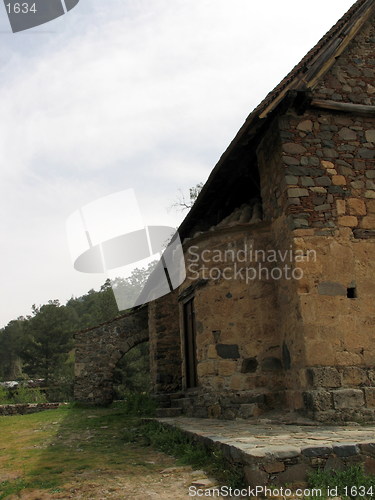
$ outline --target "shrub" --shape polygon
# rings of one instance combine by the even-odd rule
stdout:
[[[370,499],[375,495],[375,477],[367,475],[365,473],[362,465],[353,465],[341,471],[327,471],[319,470],[311,474],[309,478],[309,486],[321,489],[324,497],[327,498],[327,489],[337,488],[338,497],[355,499],[360,498],[361,500]]]
[[[18,404],[33,403],[44,403],[48,401],[44,393],[41,392],[39,388],[28,388],[22,385],[21,384],[13,395],[12,403]]]
[[[1,386],[0,387],[0,404],[8,404],[12,402],[11,398],[7,389]]]
[[[127,392],[122,403],[122,406],[125,412],[129,416],[134,416],[151,417],[155,415],[156,407],[155,401],[151,398],[149,394],[143,393]]]

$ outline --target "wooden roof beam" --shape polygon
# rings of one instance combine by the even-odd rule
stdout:
[[[330,100],[312,99],[310,103],[311,107],[336,111],[347,113],[358,114],[362,115],[375,116],[375,106],[371,105],[366,105],[351,103],[342,102],[338,101]]]

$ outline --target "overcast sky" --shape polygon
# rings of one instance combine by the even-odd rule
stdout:
[[[10,30],[5,11],[0,5],[0,111],[0,213],[1,267],[0,326],[21,315],[28,315],[32,304],[40,305],[51,299],[65,300],[101,286],[106,276],[77,273],[72,267],[65,230],[65,221],[69,215],[83,205],[122,189],[134,188],[146,223],[178,225],[182,215],[167,210],[178,194],[206,178],[250,112],[352,4],[352,0],[316,0],[312,2],[270,0],[261,2],[248,0],[81,0],[78,6],[62,17],[35,29],[14,34]]]

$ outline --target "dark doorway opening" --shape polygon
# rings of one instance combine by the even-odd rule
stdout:
[[[197,371],[196,348],[195,314],[194,309],[194,298],[192,298],[183,304],[184,335],[185,359],[185,365],[186,385],[187,389],[197,387]]]

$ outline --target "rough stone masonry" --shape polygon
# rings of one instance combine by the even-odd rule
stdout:
[[[354,5],[250,115],[212,172],[193,207],[179,228],[186,258],[187,278],[180,288],[122,319],[77,335],[76,364],[76,397],[80,400],[105,403],[111,400],[111,374],[122,353],[139,341],[149,338],[153,389],[160,406],[160,415],[173,416],[181,413],[192,416],[228,419],[255,417],[268,410],[300,411],[320,421],[375,420],[375,112],[374,1],[358,0]],[[275,277],[274,267],[281,263],[249,258],[245,266],[266,267],[253,279],[234,270],[238,260],[213,259],[214,251],[237,256],[245,248],[299,255],[301,259],[287,261],[291,272],[298,270],[298,279],[285,274]]]

